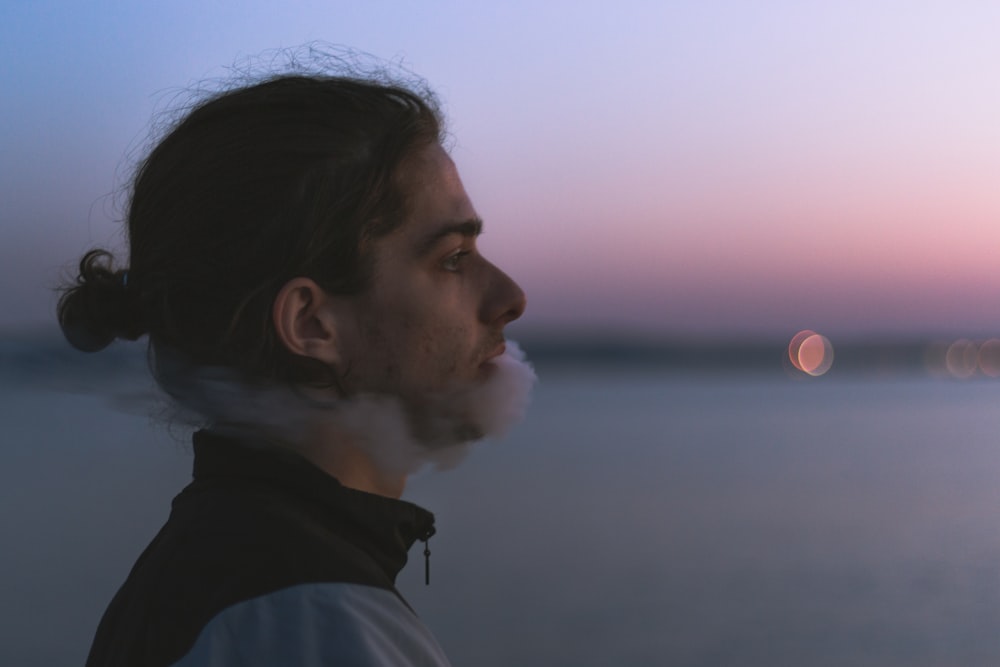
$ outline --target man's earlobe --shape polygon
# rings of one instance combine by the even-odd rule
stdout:
[[[272,312],[273,323],[279,340],[293,354],[314,358],[329,364],[336,364],[340,359],[336,319],[327,293],[310,278],[298,277],[286,283],[281,289],[275,299]]]

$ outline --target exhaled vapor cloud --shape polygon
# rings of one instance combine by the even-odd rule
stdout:
[[[535,372],[516,343],[508,340],[506,352],[490,362],[494,367],[485,378],[422,398],[419,409],[406,404],[398,396],[363,394],[344,399],[310,398],[286,389],[249,387],[234,381],[226,370],[202,369],[194,380],[172,388],[171,392],[182,406],[178,416],[183,421],[256,438],[274,439],[289,445],[323,438],[333,444],[343,442],[366,451],[381,469],[393,473],[411,474],[429,463],[440,469],[452,468],[463,459],[470,445],[483,438],[502,436],[522,418],[529,402],[530,392],[537,379]]]

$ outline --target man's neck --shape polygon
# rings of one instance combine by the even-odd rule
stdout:
[[[342,485],[353,489],[397,499],[401,497],[407,480],[407,472],[387,472],[384,466],[378,465],[370,452],[355,443],[351,437],[341,433],[333,433],[327,428],[316,430],[304,438],[301,432],[293,436],[276,430],[248,424],[221,423],[214,426],[216,430],[270,446],[283,448],[294,452],[336,479]]]
[[[392,498],[400,498],[405,488],[407,477],[405,473],[389,473],[377,464],[369,453],[346,438],[325,434],[310,439],[310,441],[294,447],[303,457],[336,479],[346,487]]]

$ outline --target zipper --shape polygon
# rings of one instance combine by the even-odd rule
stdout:
[[[436,532],[435,528],[432,525],[420,539],[425,544],[423,554],[425,558],[425,585],[429,586],[430,582],[430,558],[431,552],[429,548],[429,540]]]

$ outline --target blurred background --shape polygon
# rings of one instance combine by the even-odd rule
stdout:
[[[28,665],[81,664],[102,610],[189,475],[188,434],[157,419],[139,345],[117,345],[93,357],[68,350],[54,323],[55,292],[84,251],[95,245],[120,250],[123,191],[157,116],[203,82],[224,79],[256,57],[318,40],[363,50],[425,76],[445,102],[455,159],[487,229],[480,247],[526,289],[529,311],[511,330],[535,361],[542,380],[529,419],[503,443],[488,443],[455,473],[423,475],[412,483],[409,497],[438,513],[433,586],[423,589],[417,572],[401,584],[457,664],[588,665],[994,665],[1000,660],[1000,544],[997,504],[1000,349],[1000,194],[1000,4],[974,1],[549,2],[58,2],[9,0],[0,8],[0,443],[0,613],[0,663]]]

